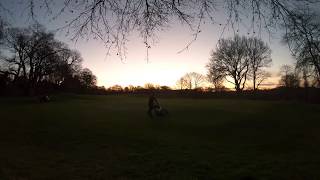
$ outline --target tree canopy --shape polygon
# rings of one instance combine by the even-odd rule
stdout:
[[[186,49],[196,39],[204,23],[208,22],[225,27],[230,27],[237,33],[241,24],[245,24],[253,34],[261,32],[263,30],[269,31],[282,25],[289,19],[293,20],[297,18],[295,15],[296,10],[302,6],[307,7],[313,7],[319,5],[320,0],[219,0],[137,0],[62,0],[58,1],[50,0],[27,0],[22,2],[32,19],[37,20],[38,15],[42,17],[39,13],[45,11],[54,20],[63,17],[65,24],[60,28],[66,30],[71,36],[75,40],[83,37],[100,39],[104,42],[107,49],[114,48],[117,50],[117,54],[121,57],[125,57],[126,46],[128,35],[135,31],[139,32],[148,50],[152,44],[152,40],[158,32],[174,24],[178,21],[188,26],[193,33],[194,38],[190,43],[186,45]],[[10,11],[0,3],[0,9],[5,12]],[[219,14],[223,14],[225,18],[221,19]]]
[[[6,75],[6,84],[9,83],[17,89],[23,89],[25,94],[33,94],[40,89],[49,84],[61,88],[73,86],[73,88],[79,88],[83,87],[88,88],[92,87],[96,85],[96,78],[90,70],[86,68],[82,70],[82,62],[83,60],[79,52],[72,50],[65,44],[55,39],[54,34],[47,31],[42,25],[36,24],[26,28],[9,28],[5,31],[1,50],[6,50],[1,57],[0,62],[1,68],[0,73]]]

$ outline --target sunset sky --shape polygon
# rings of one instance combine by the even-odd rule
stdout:
[[[62,41],[68,43],[71,48],[76,49],[80,52],[84,60],[83,66],[91,69],[98,79],[98,85],[108,87],[117,84],[122,86],[133,85],[138,85],[142,86],[147,83],[152,83],[162,85],[167,85],[173,87],[176,85],[177,80],[187,72],[197,72],[205,75],[207,71],[205,67],[210,57],[210,53],[215,47],[223,29],[221,26],[208,23],[202,25],[202,31],[199,35],[197,40],[192,44],[188,50],[178,53],[182,49],[193,39],[192,34],[187,27],[177,23],[172,24],[170,28],[158,34],[157,41],[149,50],[149,58],[147,59],[146,49],[142,39],[136,32],[132,32],[127,45],[127,58],[122,60],[114,52],[110,56],[106,56],[106,49],[101,41],[92,39],[88,40],[80,40],[76,43],[72,42],[69,37],[66,37],[64,32],[60,32],[56,34],[57,39]],[[281,43],[281,32],[274,32],[270,39],[268,34],[262,32],[262,37],[270,46],[272,50],[272,58],[273,60],[272,67],[268,69],[272,74],[272,77],[264,83],[277,84],[279,67],[284,64],[293,64],[294,62],[286,45]],[[6,0],[2,3],[16,12],[13,16],[7,18],[10,23],[14,26],[24,26],[31,22],[26,17],[26,13],[17,5],[15,1]],[[47,17],[43,17],[38,20],[50,30],[53,30],[61,25],[64,17],[60,17],[57,21],[49,22]],[[247,35],[249,31],[245,28],[240,28],[239,35]],[[227,30],[222,37],[229,37],[234,34]]]

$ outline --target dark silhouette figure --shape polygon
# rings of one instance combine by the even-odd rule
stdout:
[[[155,96],[155,93],[152,93],[149,98],[148,105],[148,114],[152,119],[154,114],[157,116],[162,117],[168,115],[168,111],[164,108],[161,107],[158,101]]]
[[[155,93],[152,93],[149,98],[148,103],[148,114],[152,119],[153,115],[153,111],[155,111],[160,108],[159,102],[158,101],[155,96]]]

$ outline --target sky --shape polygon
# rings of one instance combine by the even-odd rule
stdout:
[[[182,49],[193,39],[192,32],[185,26],[178,23],[173,23],[168,29],[157,34],[157,42],[149,49],[148,58],[147,57],[146,49],[142,39],[134,32],[128,37],[129,41],[127,44],[127,55],[125,59],[121,59],[114,53],[108,56],[106,54],[107,50],[101,41],[91,39],[87,40],[83,39],[78,40],[76,43],[71,41],[69,36],[67,38],[65,32],[58,32],[56,35],[57,39],[67,43],[73,49],[77,49],[81,54],[84,60],[83,66],[89,68],[98,77],[98,85],[108,87],[115,85],[127,86],[129,85],[142,86],[147,83],[151,83],[160,85],[175,86],[178,79],[188,72],[197,72],[205,75],[207,71],[205,67],[209,60],[211,51],[215,49],[218,40],[221,35],[223,27],[207,23],[202,25],[201,32],[195,42],[185,51],[177,53]],[[278,74],[280,66],[284,64],[293,64],[294,60],[291,55],[287,45],[281,43],[281,32],[275,32],[270,39],[269,34],[262,34],[262,39],[268,43],[272,51],[272,65],[268,70],[273,76],[264,83],[268,84],[277,84],[279,80]],[[25,26],[30,23],[30,19],[26,19],[26,13],[18,6],[19,0],[13,1],[5,0],[1,3],[16,12],[8,18],[12,25]],[[45,18],[39,18],[39,22],[48,28],[48,30],[53,30],[61,25],[63,17],[54,22],[50,21]],[[231,30],[226,30],[222,37],[226,38],[232,36]],[[245,29],[240,29],[239,34],[244,35],[248,33]],[[231,87],[230,83],[225,86]]]

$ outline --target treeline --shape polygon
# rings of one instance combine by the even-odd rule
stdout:
[[[320,103],[320,89],[311,87],[307,88],[295,88],[279,87],[271,89],[259,90],[244,90],[240,93],[226,89],[220,91],[216,91],[212,88],[182,89],[184,90],[176,89],[163,89],[159,88],[153,89],[147,89],[144,87],[138,86],[132,90],[127,87],[122,87],[116,90],[111,88],[106,89],[104,92],[100,91],[100,94],[109,95],[125,95],[143,97],[150,96],[151,93],[155,93],[157,97],[168,98],[193,98],[200,99],[204,98],[225,99],[243,99],[260,100],[295,101],[307,103]]]
[[[97,89],[96,85],[97,79],[90,69],[86,68],[82,68],[83,59],[78,51],[70,49],[67,44],[57,40],[52,32],[48,32],[41,24],[36,24],[26,28],[19,28],[4,26],[2,26],[1,34],[0,79],[0,95],[37,95],[46,94],[53,91],[86,92],[92,90],[96,91]]]

